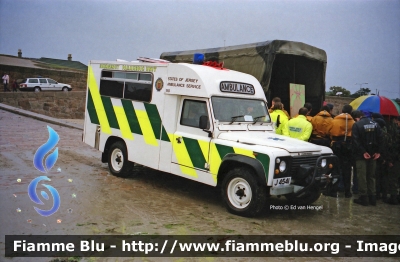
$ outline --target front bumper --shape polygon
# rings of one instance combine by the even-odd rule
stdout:
[[[333,155],[327,156],[321,156],[316,160],[315,165],[311,165],[307,164],[300,165],[296,173],[292,177],[292,184],[281,187],[270,187],[270,195],[282,195],[292,193],[294,193],[294,196],[298,196],[309,190],[315,190],[315,186],[318,186],[320,188],[325,188],[329,184],[338,179],[340,175],[339,166],[339,160],[337,156]],[[322,167],[323,158],[327,161],[325,167]]]

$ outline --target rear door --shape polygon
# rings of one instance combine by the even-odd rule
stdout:
[[[39,82],[41,90],[44,91],[50,90],[50,87],[46,78],[39,78]]]

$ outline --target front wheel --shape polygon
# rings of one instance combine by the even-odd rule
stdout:
[[[114,143],[113,143],[110,148],[108,154],[108,165],[110,170],[113,175],[121,177],[126,177],[130,175],[133,167],[133,163],[128,160],[128,158],[126,146],[122,141],[118,141]]]
[[[68,88],[67,87],[64,87],[63,86],[62,91],[67,92],[68,92]]]
[[[267,194],[266,187],[259,184],[255,176],[254,172],[246,168],[235,168],[228,172],[222,182],[222,194],[227,210],[231,213],[242,216],[252,217],[261,212],[265,205]]]

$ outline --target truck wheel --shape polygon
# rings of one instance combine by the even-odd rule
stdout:
[[[131,172],[133,167],[133,163],[128,161],[128,157],[126,148],[125,144],[121,141],[116,141],[118,142],[113,143],[110,148],[108,154],[108,165],[110,170],[113,175],[120,177],[127,177]]]
[[[251,217],[256,215],[261,212],[264,207],[266,200],[267,195],[266,191],[266,187],[259,184],[255,176],[254,172],[246,168],[235,168],[228,172],[223,180],[222,185],[222,196],[225,203],[226,207],[229,212],[237,215]]]
[[[301,195],[296,197],[293,193],[287,194],[284,196],[292,203],[298,205],[308,205],[313,203],[318,200],[321,194],[321,191],[319,187],[318,186],[314,186],[307,192],[306,192]]]

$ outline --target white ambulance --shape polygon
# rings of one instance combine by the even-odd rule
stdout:
[[[338,177],[338,163],[330,148],[320,146],[276,134],[268,112],[267,103],[263,90],[256,78],[250,75],[226,69],[214,62],[207,62],[202,64],[170,63],[164,60],[139,58],[138,61],[90,61],[88,68],[88,82],[83,141],[102,152],[102,162],[107,162],[112,174],[122,177],[130,175],[134,163],[183,177],[213,186],[221,186],[222,196],[228,210],[232,213],[244,216],[255,216],[265,207],[267,197],[284,195],[292,202],[299,204],[311,204],[319,198],[322,189]]]

